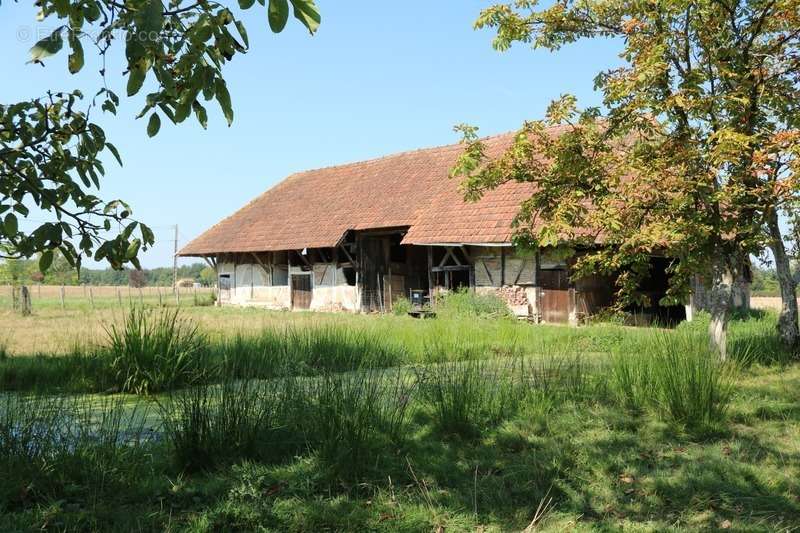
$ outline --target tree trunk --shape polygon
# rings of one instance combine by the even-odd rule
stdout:
[[[781,293],[782,306],[778,322],[778,332],[781,339],[788,349],[792,349],[797,346],[800,341],[800,327],[798,323],[797,282],[792,276],[790,259],[787,254],[779,224],[777,210],[771,210],[768,221],[768,226],[770,237],[770,248],[774,256],[776,271]]]
[[[709,325],[709,340],[711,348],[723,362],[727,359],[727,328],[730,309],[733,301],[733,294],[732,290],[734,279],[734,273],[724,253],[717,253],[712,264],[712,278],[710,290],[710,305],[711,321]]]

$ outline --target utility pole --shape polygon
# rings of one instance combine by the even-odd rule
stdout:
[[[177,262],[178,240],[178,226],[177,223],[174,227],[174,238],[173,245],[174,243],[173,266],[173,292],[177,291]]]

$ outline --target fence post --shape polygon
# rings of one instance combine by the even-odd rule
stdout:
[[[10,290],[11,292],[12,310],[16,311],[17,310],[19,306],[17,288],[15,285],[11,285]]]
[[[89,297],[92,309],[93,309],[94,311],[95,307],[93,296],[93,290],[91,286],[90,286],[88,290],[89,292]]]
[[[158,291],[159,307],[163,307],[163,305],[161,287],[158,287],[157,289]]]
[[[60,288],[60,302],[62,311],[66,310],[65,309],[65,288],[63,284]]]
[[[21,312],[23,316],[29,316],[31,313],[31,299],[29,290],[27,286],[23,285],[20,292],[21,294]]]
[[[122,307],[121,291],[119,287],[117,287],[116,290],[118,301],[119,306]]]

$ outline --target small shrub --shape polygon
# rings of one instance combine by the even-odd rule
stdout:
[[[127,316],[122,327],[113,324],[106,329],[110,344],[104,351],[110,361],[109,368],[113,379],[121,391],[142,394],[154,393],[199,382],[209,372],[206,355],[206,339],[190,321],[180,318],[178,309],[157,311],[133,307]]]
[[[406,316],[412,309],[411,302],[407,298],[403,297],[398,297],[392,304],[392,311],[394,315],[401,316]]]

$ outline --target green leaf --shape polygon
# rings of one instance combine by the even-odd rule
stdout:
[[[161,121],[159,116],[157,113],[153,113],[150,117],[147,128],[147,132],[148,136],[152,138],[159,132],[161,125]]]
[[[138,29],[146,34],[151,33],[156,33],[161,31],[164,23],[163,5],[161,0],[148,0],[138,13],[135,18]],[[144,38],[151,41],[153,40],[150,35],[145,35]]]
[[[132,96],[138,93],[142,86],[144,82],[145,78],[145,71],[137,68],[134,68],[130,70],[127,86],[127,92],[128,96]]]
[[[203,129],[207,129],[208,119],[206,110],[200,103],[195,100],[192,105],[192,107],[199,122],[203,128]]]
[[[239,4],[240,8],[244,10],[248,9],[254,5],[255,1],[256,0],[239,0]]]
[[[231,100],[225,81],[221,78],[217,78],[215,82],[215,93],[218,101],[229,126],[232,124],[234,116]]]
[[[6,236],[11,237],[16,235],[18,231],[18,222],[16,216],[12,213],[8,213],[5,218],[4,227],[4,231]]]
[[[61,34],[63,26],[58,28],[47,37],[37,42],[30,50],[31,62],[36,62],[53,55],[60,51],[63,45],[63,38]]]
[[[68,68],[70,73],[74,74],[80,71],[84,65],[84,52],[79,38],[75,32],[69,31],[69,41],[72,52],[68,58]]]
[[[244,25],[241,21],[237,20],[235,23],[237,30],[243,41],[245,47],[249,47],[249,40],[248,35],[246,29]]]
[[[268,10],[268,19],[271,30],[276,33],[280,33],[285,27],[288,20],[289,12],[289,7],[288,0],[270,0]]]
[[[295,18],[296,18],[305,25],[312,35],[317,31],[321,21],[321,17],[314,0],[291,0]]]
[[[143,224],[140,224],[140,231],[143,239],[146,244],[154,244],[154,234],[152,230],[147,226]]]
[[[45,273],[51,265],[53,261],[53,255],[54,255],[52,250],[47,250],[41,253],[39,260],[39,270],[41,273]]]
[[[110,143],[106,143],[107,148],[112,154],[115,158],[121,167],[123,164],[118,150],[114,145]]]
[[[139,251],[141,245],[141,241],[138,239],[134,239],[130,244],[127,249],[125,259],[130,260],[135,259]]]

